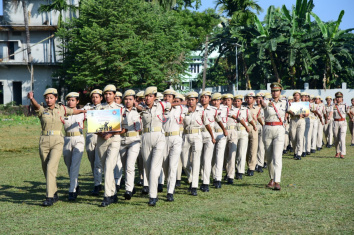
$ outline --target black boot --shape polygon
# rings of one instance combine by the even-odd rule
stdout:
[[[181,187],[181,180],[176,180],[175,188],[176,187]]]
[[[197,188],[191,188],[191,195],[196,196],[197,196]]]
[[[68,201],[75,201],[75,200],[77,196],[78,195],[74,195],[77,194],[73,192],[69,192],[68,199]]]
[[[254,176],[254,171],[253,170],[249,170],[248,168],[247,172],[247,176]]]
[[[232,178],[228,178],[227,180],[227,184],[228,184],[232,185],[233,183],[233,179]]]
[[[142,192],[141,193],[145,195],[149,193],[149,187],[148,186],[144,186],[142,189]]]
[[[47,198],[43,201],[42,206],[47,207],[52,206],[54,203],[54,198],[45,197]]]
[[[173,194],[169,194],[168,192],[167,197],[167,201],[170,202],[174,201]]]
[[[104,197],[104,198],[101,204],[101,207],[105,207],[109,206],[112,202],[112,201],[111,197]]]
[[[209,185],[207,184],[202,184],[200,188],[202,192],[209,192]]]
[[[157,201],[157,198],[150,198],[148,204],[150,206],[155,206]]]
[[[102,189],[102,185],[96,185],[98,186],[94,186],[94,188],[91,192],[91,195],[94,196],[99,196],[99,194]]]
[[[124,195],[125,200],[130,200],[133,194],[131,191],[126,191]]]
[[[236,179],[238,180],[242,180],[242,178],[243,174],[241,173],[236,173]]]
[[[158,192],[163,192],[163,184],[158,184]]]

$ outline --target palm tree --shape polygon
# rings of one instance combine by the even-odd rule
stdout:
[[[76,6],[68,4],[66,0],[53,0],[51,4],[45,5],[46,4],[41,4],[38,10],[39,13],[45,12],[49,12],[53,11],[55,12],[59,12],[58,24],[58,28],[61,28],[63,24],[63,11],[70,10],[76,10],[78,9]]]

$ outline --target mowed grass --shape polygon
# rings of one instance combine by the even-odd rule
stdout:
[[[275,191],[264,188],[269,181],[268,172],[256,173],[254,177],[246,177],[241,181],[235,181],[234,185],[223,184],[221,189],[211,189],[210,193],[202,193],[199,189],[197,197],[190,196],[187,191],[188,186],[185,182],[175,193],[175,202],[170,203],[166,202],[166,187],[163,193],[159,193],[159,200],[156,207],[147,206],[148,197],[137,194],[129,201],[125,201],[123,197],[124,190],[119,191],[119,202],[106,208],[99,207],[103,197],[93,197],[88,195],[93,186],[89,163],[85,152],[83,157],[80,172],[80,185],[83,192],[75,203],[67,202],[69,178],[63,159],[60,163],[58,174],[58,182],[60,201],[50,208],[44,208],[40,206],[45,196],[45,181],[42,171],[38,151],[38,140],[40,132],[40,125],[37,118],[17,118],[5,121],[2,115],[0,122],[0,234],[19,233],[67,233],[71,234],[80,233],[128,233],[162,234],[173,233],[278,233],[282,234],[307,233],[324,234],[341,233],[352,234],[354,230],[354,196],[353,191],[354,181],[354,147],[349,146],[350,135],[347,136],[347,155],[345,159],[334,159],[335,150],[326,148],[300,161],[294,161],[289,153],[283,157],[282,191]],[[137,187],[139,192],[142,187]]]

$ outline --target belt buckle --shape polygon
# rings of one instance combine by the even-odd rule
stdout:
[[[48,135],[54,135],[54,131],[52,130],[50,130]]]

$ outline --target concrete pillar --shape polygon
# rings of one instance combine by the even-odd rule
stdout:
[[[343,82],[342,85],[342,89],[344,89],[342,90],[347,89],[347,83]]]
[[[308,90],[309,88],[309,83],[304,83],[304,90]]]

